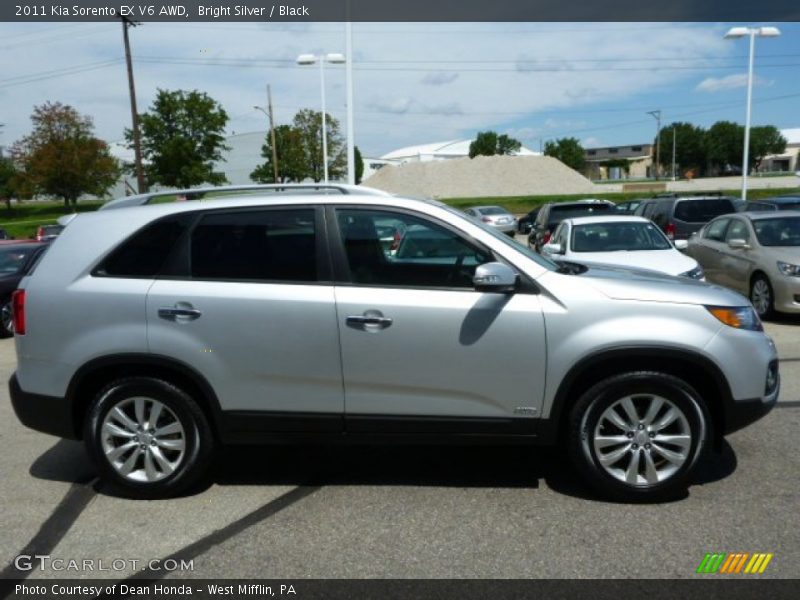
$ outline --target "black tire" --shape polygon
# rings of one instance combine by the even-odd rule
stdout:
[[[131,377],[114,381],[100,391],[91,406],[85,422],[84,438],[87,449],[103,481],[107,482],[115,491],[124,496],[143,499],[151,499],[172,497],[185,491],[201,479],[210,465],[214,449],[214,438],[206,416],[192,397],[179,388],[166,381],[147,377]],[[153,399],[165,407],[160,414],[175,417],[182,427],[183,450],[172,472],[155,481],[134,481],[120,474],[107,458],[104,443],[109,445],[111,438],[103,435],[103,423],[110,411],[116,407],[123,406],[134,398]],[[136,458],[136,464],[142,465],[140,472],[144,469],[144,459],[142,450],[141,464]],[[135,448],[133,452],[141,452]]]
[[[752,279],[750,289],[750,300],[760,318],[767,319],[774,317],[774,294],[773,289],[769,280],[765,275],[758,273]],[[766,300],[759,302],[756,296],[757,288]]]
[[[662,373],[641,371],[617,375],[601,381],[583,394],[571,410],[567,440],[570,457],[578,471],[591,487],[608,499],[627,502],[654,502],[672,499],[684,492],[694,469],[710,438],[708,414],[697,392],[685,382],[673,376]],[[600,427],[607,427],[610,421],[606,419],[599,425],[604,412],[629,395],[633,397],[633,402],[639,416],[638,429],[646,417],[645,413],[655,397],[667,401],[653,417],[652,421],[659,421],[669,407],[676,407],[683,416],[682,420],[672,421],[685,429],[690,437],[686,449],[677,451],[685,453],[684,463],[677,467],[654,449],[661,447],[667,450],[677,450],[652,436],[661,434],[649,433],[650,427],[645,426],[643,433],[607,432]],[[617,442],[605,456],[609,456],[618,450],[622,453],[616,466],[602,466],[595,445],[595,434],[598,430],[605,436],[628,437],[632,443]],[[654,461],[664,469],[664,479],[656,482],[640,481],[649,479],[646,469]],[[632,484],[620,479],[626,469],[633,472],[637,482]],[[636,469],[631,469],[636,452]],[[670,435],[669,425],[664,435]]]
[[[0,305],[0,338],[6,338],[13,337],[14,333],[11,298],[6,298]]]

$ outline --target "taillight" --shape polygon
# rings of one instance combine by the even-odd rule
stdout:
[[[15,290],[12,294],[12,308],[14,331],[15,335],[23,335],[26,333],[25,312],[25,292],[24,288],[19,290]]]
[[[491,218],[485,216],[481,218],[481,221],[485,223],[491,223]]]
[[[665,232],[667,236],[670,240],[674,240],[675,236],[675,226],[673,223],[669,223],[666,227]]]
[[[42,241],[42,240],[44,236],[44,231],[42,227],[37,228],[36,239],[38,241]]]
[[[550,241],[551,237],[551,233],[550,231],[546,231],[543,236],[542,243],[542,244],[546,244]]]

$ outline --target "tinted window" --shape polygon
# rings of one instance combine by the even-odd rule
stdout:
[[[199,279],[311,282],[317,281],[317,259],[314,209],[283,209],[211,214],[204,216],[192,232],[191,245],[191,276]]]
[[[0,247],[0,273],[5,274],[19,273],[24,267],[32,253],[40,247],[38,245],[24,246],[21,245],[17,246],[10,246]]]
[[[352,282],[358,284],[392,287],[417,287],[474,288],[472,278],[477,265],[493,260],[489,253],[481,250],[457,234],[433,222],[410,215],[385,211],[337,209],[337,218]],[[402,237],[395,249],[382,244],[377,232],[378,224],[389,219],[403,222]]]
[[[113,252],[101,265],[95,272],[96,275],[121,277],[155,277],[161,270],[177,241],[186,229],[192,217],[186,213],[160,220],[147,226],[136,233]]]
[[[573,218],[598,214],[604,214],[612,212],[616,210],[615,204],[598,203],[594,204],[578,204],[552,205],[548,221],[549,228],[567,218]]]
[[[717,216],[730,213],[735,212],[735,208],[730,199],[724,198],[717,199],[697,199],[681,200],[676,203],[674,215],[675,219],[687,222],[706,222]]]
[[[706,229],[703,237],[710,240],[717,241],[723,241],[726,229],[730,220],[728,219],[720,219],[710,224]]]
[[[505,215],[509,214],[508,211],[500,207],[485,207],[478,209],[481,214],[486,215]]]
[[[764,246],[791,246],[795,247],[800,246],[800,217],[783,217],[781,218],[758,219],[753,221],[753,227],[756,233],[759,243]]]

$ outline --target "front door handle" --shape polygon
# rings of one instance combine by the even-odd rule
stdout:
[[[188,320],[194,320],[200,317],[202,313],[200,310],[192,308],[176,307],[163,307],[158,309],[158,314],[161,319],[174,320],[179,317],[185,318]]]
[[[352,315],[346,317],[346,322],[348,326],[362,329],[370,331],[385,329],[392,325],[393,319],[388,317],[384,317],[380,311],[370,310],[361,315]]]

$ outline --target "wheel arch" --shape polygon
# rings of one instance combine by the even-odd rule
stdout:
[[[548,419],[549,426],[543,432],[546,442],[553,443],[563,440],[569,421],[570,409],[582,394],[597,382],[622,373],[637,371],[655,371],[675,376],[685,381],[697,391],[711,419],[710,428],[716,444],[720,443],[725,421],[725,408],[732,400],[731,390],[722,371],[711,359],[698,353],[680,349],[656,347],[627,347],[602,351],[585,357],[573,366],[561,382],[554,398]]]
[[[97,394],[105,385],[118,378],[136,376],[150,377],[164,380],[182,389],[195,399],[207,418],[216,441],[220,439],[221,408],[217,397],[212,387],[204,377],[189,365],[168,357],[158,355],[133,353],[112,355],[96,358],[82,366],[75,374],[69,384],[66,395],[72,406],[76,439],[81,439],[83,434],[83,425],[91,403]]]

